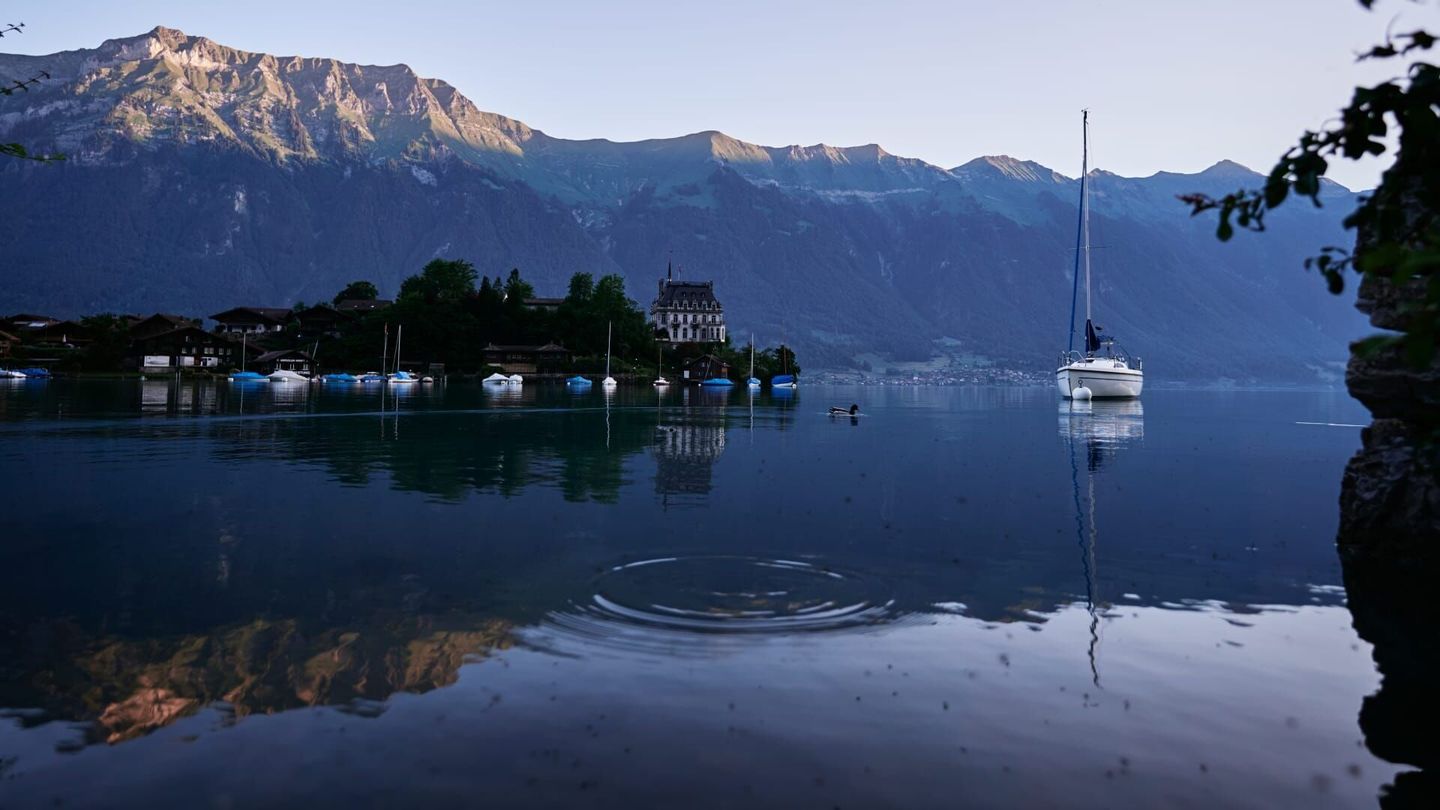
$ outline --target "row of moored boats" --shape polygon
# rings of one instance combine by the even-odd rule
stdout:
[[[0,379],[46,379],[52,375],[48,369],[40,368],[25,368],[16,370],[8,369],[0,369]]]

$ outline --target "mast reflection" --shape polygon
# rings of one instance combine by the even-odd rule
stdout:
[[[1099,620],[1102,610],[1097,599],[1097,580],[1096,549],[1098,538],[1096,515],[1095,477],[1127,445],[1141,441],[1144,435],[1143,404],[1138,400],[1102,401],[1069,401],[1061,402],[1059,413],[1060,434],[1067,442],[1070,459],[1076,532],[1085,587],[1086,608],[1090,618],[1087,654],[1094,684],[1100,686],[1098,666]],[[1082,496],[1079,455],[1083,451],[1085,461],[1085,485]]]

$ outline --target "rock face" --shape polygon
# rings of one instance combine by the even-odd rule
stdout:
[[[1367,406],[1375,419],[1362,433],[1363,447],[1347,466],[1342,483],[1340,528],[1338,542],[1343,555],[1440,564],[1440,353],[1434,357],[1428,367],[1416,368],[1396,346],[1370,354],[1356,346],[1346,372],[1350,393]],[[1370,275],[1360,284],[1358,308],[1369,314],[1372,325],[1386,329],[1404,328],[1403,302],[1417,298],[1424,292],[1418,285],[1397,286],[1383,276]],[[1366,242],[1362,232],[1358,244]]]
[[[622,273],[636,297],[649,293],[671,254],[686,278],[715,280],[735,334],[796,346],[809,368],[893,368],[905,361],[991,363],[1045,373],[1065,343],[1074,262],[1077,180],[1035,163],[995,155],[949,169],[888,153],[878,146],[759,146],[711,131],[631,143],[565,140],[479,107],[444,81],[420,77],[405,65],[375,66],[246,52],[174,30],[161,28],[87,49],[42,56],[0,55],[0,78],[49,71],[52,80],[0,100],[0,139],[68,155],[62,164],[0,163],[0,208],[6,215],[0,309],[72,316],[100,311],[212,313],[233,305],[278,306],[330,298],[352,279],[372,279],[386,295],[434,256],[469,259],[491,277],[518,266],[540,290],[558,295],[572,272]],[[1211,221],[1190,218],[1176,193],[1224,194],[1264,178],[1226,161],[1198,174],[1125,178],[1099,171],[1093,175],[1097,321],[1145,360],[1152,377],[1206,381],[1339,381],[1348,340],[1363,334],[1364,321],[1297,268],[1316,245],[1336,241],[1355,195],[1330,183],[1323,209],[1295,205],[1276,212],[1265,238],[1216,243]]]

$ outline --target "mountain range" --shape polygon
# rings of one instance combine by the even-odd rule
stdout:
[[[714,131],[636,142],[562,139],[480,108],[447,83],[418,76],[409,68],[245,52],[165,27],[93,48],[40,56],[0,55],[0,79],[51,76],[27,91],[0,98],[0,140],[65,154],[63,163],[0,163],[0,208],[7,218],[0,255],[0,311],[38,311],[68,316],[100,311],[212,313],[235,305],[277,306],[328,299],[349,281],[369,278],[387,295],[432,257],[464,258],[492,277],[518,266],[542,295],[560,295],[571,272],[622,273],[632,297],[645,306],[672,258],[682,278],[714,280],[733,335],[794,345],[807,367],[910,371],[963,363],[1045,371],[1065,344],[1074,268],[1078,181],[1042,165],[1005,156],[983,157],[949,169],[868,146],[759,147]],[[1146,362],[1152,379],[1301,382],[1338,380],[1351,341],[1366,329],[1362,317],[1301,267],[1323,245],[1347,243],[1340,221],[1355,205],[1352,191],[1327,183],[1320,208],[1295,203],[1272,213],[1268,233],[1217,242],[1211,219],[1192,219],[1175,195],[1195,191],[1217,194],[1260,185],[1262,176],[1227,160],[1196,174],[1159,173],[1142,179],[1092,172],[1096,320]]]

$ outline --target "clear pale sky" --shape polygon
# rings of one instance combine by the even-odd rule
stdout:
[[[26,22],[26,34],[0,39],[0,52],[42,53],[85,47],[165,25],[242,49],[285,55],[321,56],[368,64],[408,63],[422,75],[446,79],[484,109],[509,115],[558,137],[631,140],[715,129],[764,145],[879,143],[890,152],[950,167],[984,154],[1006,154],[1043,163],[1072,176],[1078,173],[1078,109],[1091,108],[1096,166],[1138,177],[1160,170],[1195,171],[1225,157],[1264,172],[1299,133],[1333,116],[1356,84],[1391,77],[1397,66],[1355,65],[1353,55],[1380,38],[1393,19],[1395,31],[1437,22],[1436,5],[1383,0],[1368,14],[1353,0],[891,0],[880,2],[761,0],[690,2],[683,0],[430,0],[418,3],[248,0],[242,2],[48,0],[7,6],[0,16]],[[1353,188],[1373,187],[1383,163],[1336,165],[1329,176]]]

